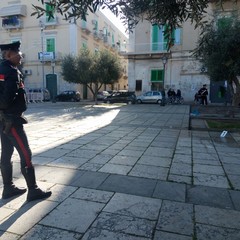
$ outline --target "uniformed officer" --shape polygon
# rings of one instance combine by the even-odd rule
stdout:
[[[2,198],[5,199],[25,193],[26,189],[17,188],[13,183],[13,176],[12,178],[13,169],[11,159],[15,147],[18,152],[20,157],[21,171],[26,181],[28,188],[27,201],[46,198],[51,195],[51,191],[43,191],[36,185],[35,172],[32,163],[32,154],[29,146],[27,137],[23,127],[27,122],[26,118],[23,116],[23,112],[27,109],[26,94],[24,89],[24,85],[21,72],[18,70],[17,66],[21,64],[22,54],[20,51],[20,42],[16,42],[9,44],[4,44],[0,45],[2,59],[0,65],[0,117],[1,139],[1,171],[3,182],[3,187]]]
[[[200,96],[201,100],[201,105],[208,105],[207,97],[208,95],[208,91],[206,87],[206,84],[203,84],[202,88],[198,91],[198,95]]]

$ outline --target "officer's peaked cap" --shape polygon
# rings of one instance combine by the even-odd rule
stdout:
[[[21,43],[20,41],[16,41],[18,42],[14,42],[9,44],[0,44],[0,47],[1,51],[8,50],[16,51],[20,51],[20,47]]]

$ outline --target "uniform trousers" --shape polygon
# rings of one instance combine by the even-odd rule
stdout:
[[[11,166],[11,160],[14,150],[14,146],[19,153],[20,159],[21,168],[28,168],[32,167],[32,161],[31,163],[32,155],[32,154],[25,131],[23,125],[18,125],[16,126],[12,126],[10,130],[7,134],[3,132],[3,128],[1,125],[1,166],[6,167],[6,168]]]

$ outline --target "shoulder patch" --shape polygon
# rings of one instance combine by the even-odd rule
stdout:
[[[0,74],[0,81],[5,81],[5,76],[2,74]]]

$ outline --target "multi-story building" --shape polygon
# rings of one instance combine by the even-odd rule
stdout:
[[[164,27],[160,28],[151,24],[151,23],[145,20],[139,23],[129,36],[129,41],[128,52],[124,54],[127,59],[128,57],[128,85],[129,90],[135,90],[137,95],[150,90],[164,90],[167,92],[171,87],[175,90],[180,89],[185,100],[188,101],[193,101],[195,93],[201,88],[203,84],[207,84],[210,94],[210,101],[212,96],[213,101],[217,101],[216,97],[218,85],[211,84],[207,75],[205,74],[206,70],[202,64],[193,57],[192,52],[197,46],[197,42],[200,34],[200,29],[195,29],[193,24],[189,21],[183,23],[182,27],[174,30],[174,46],[168,50],[166,45],[167,41],[164,36]],[[236,11],[237,6],[229,1],[228,3],[224,5],[224,12],[221,6],[216,6],[214,3],[210,4],[207,10],[206,19],[210,20],[214,17],[218,18],[228,16],[232,11]],[[220,84],[225,84],[221,82]]]
[[[79,19],[72,19],[71,22],[63,20],[63,15],[55,14],[54,18],[49,19],[46,14],[39,18],[30,15],[33,11],[32,4],[39,5],[39,1],[35,0],[31,1],[27,0],[1,0],[0,17],[0,43],[2,44],[20,40],[22,43],[21,50],[24,54],[23,66],[22,70],[25,76],[25,86],[28,88],[48,88],[53,96],[64,90],[79,90],[83,98],[91,98],[92,96],[85,86],[78,84],[71,84],[64,81],[61,75],[61,57],[68,53],[76,55],[82,47],[86,47],[93,51],[97,51],[101,49],[106,48],[117,54],[122,51],[126,51],[126,47],[128,43],[128,37],[119,30],[103,13],[99,11],[95,13],[88,12],[87,21]],[[122,59],[123,70],[124,72],[123,77],[113,86],[114,90],[127,88],[127,59]],[[49,4],[44,6],[48,8]]]

